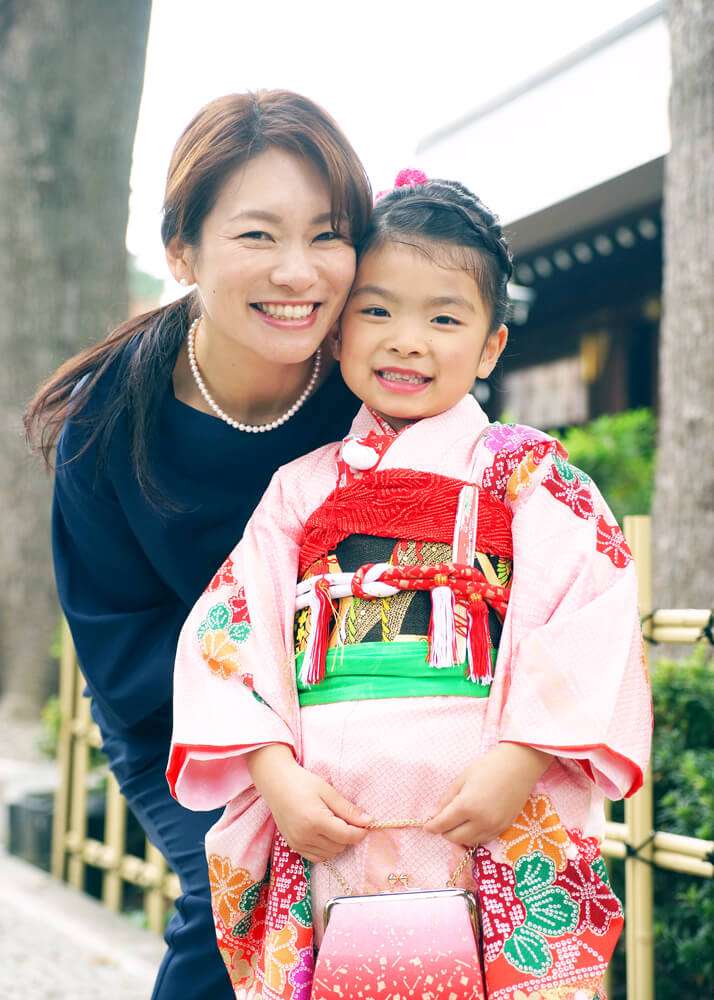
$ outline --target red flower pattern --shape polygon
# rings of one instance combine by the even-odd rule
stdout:
[[[236,594],[229,599],[228,604],[232,613],[231,624],[238,624],[243,623],[250,624],[250,618],[245,594],[245,590],[242,585],[238,590]]]
[[[588,864],[592,864],[595,859],[600,856],[600,850],[598,841],[596,837],[584,837],[580,828],[573,828],[568,830],[569,837],[578,849],[580,855]]]
[[[575,861],[569,862],[564,871],[557,876],[555,884],[564,889],[573,900],[580,903],[580,918],[576,932],[587,929],[600,936],[607,932],[613,919],[621,916],[622,912],[619,901],[610,888],[599,877],[584,858],[579,858]]]
[[[216,590],[223,586],[231,586],[236,584],[233,574],[233,563],[230,555],[218,570],[207,586],[206,592],[211,592]]]
[[[554,464],[543,480],[543,485],[555,498],[569,507],[577,516],[587,520],[594,516],[594,509],[592,495],[588,485],[575,476],[569,481],[564,480]]]
[[[288,920],[290,907],[296,902],[304,899],[309,890],[302,857],[290,848],[280,833],[276,833],[271,864],[271,880],[272,890],[268,902],[268,910],[266,921],[268,930],[281,930]]]
[[[553,450],[561,451],[562,447],[558,442],[534,438],[523,442],[511,451],[505,449],[498,452],[491,467],[485,470],[482,480],[482,487],[490,492],[500,500],[504,500],[508,481],[514,471],[525,456],[530,453],[535,466],[539,465],[546,455]]]
[[[628,565],[632,558],[631,552],[622,532],[617,524],[609,525],[601,514],[597,520],[597,534],[596,547],[598,551],[608,556],[615,567],[622,568]]]
[[[487,849],[479,847],[476,852],[474,864],[474,882],[478,887],[484,955],[487,962],[493,962],[501,952],[505,943],[511,936],[515,928],[523,924],[526,918],[525,907],[515,894],[515,873],[513,868],[508,865],[495,861]]]

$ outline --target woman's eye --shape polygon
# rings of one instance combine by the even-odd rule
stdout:
[[[252,231],[241,234],[239,238],[243,238],[256,240],[271,239],[270,235],[263,231]]]
[[[322,233],[315,237],[315,241],[328,242],[338,240],[342,238],[340,234],[334,231],[330,230]]]
[[[446,315],[440,315],[435,317],[432,321],[441,325],[460,325],[459,321],[453,317]]]
[[[385,317],[389,317],[389,313],[385,308],[381,307],[369,307],[360,311],[365,315],[383,318]]]

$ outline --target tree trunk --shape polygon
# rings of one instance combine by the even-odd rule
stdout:
[[[660,345],[659,424],[658,458],[653,516],[654,542],[654,606],[662,608],[711,608],[714,602],[714,184],[712,174],[714,163],[714,6],[710,0],[669,0],[672,70],[670,109],[672,145],[666,164],[664,207],[665,226],[663,316]]]
[[[0,690],[6,712],[35,713],[52,685],[49,651],[58,622],[49,551],[50,483],[36,459],[28,455],[21,430],[22,411],[35,388],[58,364],[127,316],[127,258],[125,246],[131,157],[143,77],[151,0],[0,0],[0,300],[2,304],[0,386],[0,503],[3,513],[0,558],[4,581],[0,592]]]

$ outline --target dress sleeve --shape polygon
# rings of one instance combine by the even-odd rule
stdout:
[[[525,744],[575,760],[609,798],[629,796],[641,786],[649,755],[652,727],[651,696],[642,650],[635,568],[623,535],[593,481],[567,462],[563,449],[554,442],[541,463],[514,470],[507,490],[513,505],[514,576],[507,623],[507,656],[499,737],[503,741]]]
[[[58,595],[74,641],[85,680],[104,717],[121,727],[133,727],[170,702],[172,672],[177,638],[186,610],[155,572],[134,535],[106,475],[98,472],[96,450],[92,447],[76,458],[82,439],[70,423],[62,433],[57,452],[52,515],[52,545]]]
[[[249,522],[242,539],[218,571],[184,623],[179,640],[174,677],[174,730],[166,777],[174,797],[189,809],[212,809],[226,804],[252,786],[244,754],[267,744],[283,743],[299,756],[298,707],[294,672],[293,625],[299,549],[303,526],[277,472]]]

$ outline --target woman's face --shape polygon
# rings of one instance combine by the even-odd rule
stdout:
[[[252,158],[227,179],[211,212],[204,220],[199,248],[186,248],[187,279],[197,283],[207,334],[221,336],[276,364],[299,364],[312,355],[336,323],[346,299],[355,274],[355,253],[348,237],[333,231],[330,219],[331,199],[327,182],[311,162],[274,147]]]

